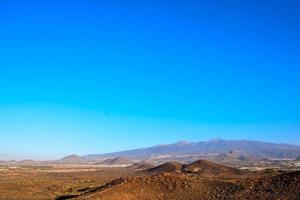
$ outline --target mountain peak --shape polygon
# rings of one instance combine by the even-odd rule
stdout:
[[[62,161],[64,159],[76,158],[80,158],[81,157],[75,154],[71,154],[72,155],[65,156],[63,159],[62,157]]]
[[[79,156],[75,154],[70,154],[72,155],[67,155],[69,156],[64,157],[58,161],[65,162],[69,162],[73,163],[78,162],[82,162],[86,161],[84,158]]]

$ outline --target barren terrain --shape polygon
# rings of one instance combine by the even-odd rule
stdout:
[[[143,162],[137,163],[129,167],[107,167],[105,168],[94,165],[64,165],[42,166],[22,166],[8,167],[2,166],[0,169],[0,199],[7,200],[54,200],[75,199],[124,200],[172,199],[177,200],[218,199],[299,199],[300,193],[300,171],[263,170],[259,171],[255,171],[243,170],[205,160],[200,160],[189,164],[185,164],[176,162],[170,162],[154,167],[151,164]]]
[[[73,193],[73,192],[89,186],[93,186],[100,185],[113,180],[122,176],[131,177],[133,173],[125,168],[96,168],[85,166],[57,166],[35,167],[0,167],[0,200],[33,200],[54,199],[61,195]]]

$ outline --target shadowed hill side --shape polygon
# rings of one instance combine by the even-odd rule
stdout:
[[[300,161],[300,156],[299,156],[295,158],[295,161]]]
[[[128,169],[139,170],[145,170],[153,168],[155,166],[152,164],[144,161],[140,161],[142,162],[135,163],[132,165],[128,167]]]

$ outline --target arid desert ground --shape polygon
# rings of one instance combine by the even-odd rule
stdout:
[[[153,166],[145,162],[136,163],[130,166],[124,167],[103,167],[95,165],[59,165],[37,166],[1,166],[0,171],[0,200],[44,200],[85,199],[113,200],[156,199],[192,200],[201,199],[292,199],[299,199],[300,193],[300,171],[296,170],[291,170],[285,171],[281,170],[267,169],[256,171],[244,170],[205,160],[200,160],[187,164],[182,164],[178,162],[168,162],[157,166]]]

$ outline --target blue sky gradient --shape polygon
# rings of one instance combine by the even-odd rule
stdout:
[[[235,0],[201,1],[155,1],[91,1],[6,1],[2,0],[0,6],[0,159],[15,158],[50,159],[73,153],[80,154],[101,153],[165,143],[171,143],[180,140],[198,141],[218,137],[228,139],[249,139],[300,144],[300,24],[299,1],[284,0],[262,1],[239,1]]]

